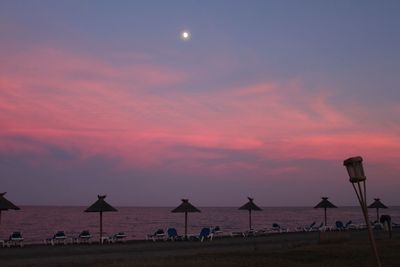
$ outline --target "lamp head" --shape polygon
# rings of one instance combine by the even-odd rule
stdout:
[[[356,183],[367,180],[366,179],[366,177],[364,173],[362,162],[363,160],[361,156],[356,156],[358,157],[353,157],[346,159],[343,163],[347,170],[350,179],[349,179],[351,183]]]

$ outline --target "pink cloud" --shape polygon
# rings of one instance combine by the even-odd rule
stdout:
[[[185,90],[191,77],[184,71],[153,64],[149,58],[143,56],[136,62],[117,65],[101,59],[62,50],[43,49],[10,56],[0,64],[0,121],[2,125],[0,136],[26,136],[65,148],[77,147],[82,158],[100,154],[115,156],[127,165],[156,166],[168,159],[176,161],[185,160],[188,166],[202,166],[197,159],[220,159],[223,155],[217,152],[176,151],[178,145],[197,148],[220,149],[242,152],[249,151],[265,159],[294,159],[315,158],[331,160],[338,160],[353,154],[363,154],[377,161],[382,158],[399,159],[399,128],[382,129],[377,121],[372,120],[366,125],[360,124],[354,116],[349,116],[354,108],[358,114],[368,114],[368,109],[355,105],[343,110],[329,103],[330,91],[322,90],[318,93],[311,93],[298,81],[290,81],[286,83],[266,82],[235,88],[219,88],[198,93]],[[38,146],[6,140],[1,142],[0,150],[7,151],[46,153]],[[257,163],[234,161],[212,166],[209,170],[217,172],[230,169],[257,169]],[[292,172],[298,170],[285,167],[275,172]],[[153,93],[158,86],[169,93]],[[400,113],[395,107],[386,107],[392,111]]]

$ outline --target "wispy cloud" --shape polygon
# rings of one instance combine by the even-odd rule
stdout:
[[[20,154],[26,151],[45,154],[47,150],[42,148],[46,144],[56,146],[66,150],[73,148],[79,150],[78,156],[83,158],[95,155],[110,155],[120,159],[121,164],[128,166],[161,166],[167,163],[185,161],[186,166],[203,166],[199,160],[215,161],[208,170],[218,172],[231,169],[260,169],[256,164],[262,164],[263,159],[283,160],[288,159],[316,159],[336,160],[355,153],[364,155],[376,161],[386,158],[399,159],[399,126],[383,128],[378,120],[372,120],[360,125],[357,118],[367,116],[369,110],[355,103],[347,108],[338,107],[331,103],[332,91],[322,89],[317,92],[309,90],[298,80],[284,82],[268,81],[234,87],[219,87],[214,90],[194,91],[188,90],[192,76],[184,70],[155,64],[150,57],[136,55],[120,64],[91,56],[58,49],[38,49],[15,55],[10,55],[0,64],[0,94],[1,148],[3,152],[13,151]],[[235,160],[220,151],[236,151],[240,154],[250,152],[257,161]],[[279,173],[289,173],[297,171],[298,167],[284,166],[274,172]],[[381,107],[391,113],[400,111],[395,107]],[[38,142],[24,142],[16,137],[29,138]],[[191,146],[194,150],[180,149]],[[200,152],[202,148],[210,150]]]

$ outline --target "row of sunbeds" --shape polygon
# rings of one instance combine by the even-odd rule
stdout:
[[[91,243],[92,236],[88,230],[83,230],[78,236],[72,237],[67,237],[64,231],[58,231],[51,237],[44,239],[43,241],[45,245],[57,245],[61,244],[65,245],[70,243],[73,244],[78,244]],[[21,232],[13,232],[7,240],[0,240],[0,244],[4,247],[24,247],[24,239]],[[110,236],[103,236],[102,243],[112,243],[121,242],[125,240],[127,236],[124,232],[120,232]]]
[[[336,231],[357,230],[363,230],[367,228],[367,224],[355,224],[350,220],[345,223],[341,221],[336,221],[334,225],[333,226],[325,225],[322,222],[318,227],[314,221],[308,228],[305,228],[305,231]],[[383,230],[385,225],[379,222],[375,221],[376,222],[371,222],[371,225],[374,230]],[[400,228],[400,224],[392,223],[392,228]]]
[[[64,231],[59,231],[52,237],[44,240],[44,243],[49,245],[64,244],[72,243],[73,244],[78,244],[91,243],[91,240],[92,236],[88,230],[84,230],[76,237],[69,237],[68,239]],[[127,234],[123,232],[119,232],[115,234],[110,236],[102,236],[101,244],[102,243],[111,243],[122,242],[127,238]]]
[[[324,225],[323,221],[318,225],[314,220],[310,225],[303,227],[297,227],[293,230],[283,227],[276,223],[272,224],[272,228],[266,228],[258,230],[251,229],[251,230],[244,232],[232,232],[232,236],[239,236],[241,235],[245,237],[247,236],[262,235],[273,233],[298,232],[311,232],[318,231],[322,232],[329,231],[340,231],[359,230],[363,230],[367,228],[366,224],[354,224],[351,220],[345,223],[341,221],[336,221],[334,226]],[[379,222],[371,222],[371,225],[374,230],[384,230],[384,225]],[[400,228],[400,224],[392,223],[392,228]]]
[[[159,241],[177,241],[184,240],[185,238],[184,236],[178,235],[176,228],[168,228],[165,232],[163,229],[159,229],[152,234],[148,234],[146,237],[146,240]],[[188,236],[187,235],[186,239],[191,240],[198,240],[202,242],[206,240],[212,240],[214,237],[221,236],[223,233],[218,225],[215,227],[203,227],[198,235],[193,234]]]
[[[314,220],[310,225],[303,227],[297,227],[292,231],[288,228],[282,227],[277,223],[273,223],[271,228],[266,228],[257,230],[253,229],[245,231],[235,231],[226,236],[238,236],[247,237],[260,235],[264,235],[272,233],[299,232],[326,231],[334,231],[357,230],[361,230],[367,227],[363,225],[356,225],[349,221],[345,224],[341,221],[337,221],[334,226],[325,226],[324,223],[318,225]],[[183,240],[183,236],[178,235],[176,228],[168,228],[166,231],[159,229],[153,233],[146,236],[146,240],[159,241],[170,241]],[[198,235],[190,235],[186,238],[189,240],[198,240],[202,241],[207,240],[212,240],[214,237],[223,236],[222,230],[218,227],[208,227],[202,228]],[[374,224],[374,229],[378,230],[383,229],[383,226],[379,223]]]
[[[355,224],[351,221],[344,223],[341,221],[336,221],[334,226],[327,226],[323,223],[317,224],[314,220],[310,225],[303,227],[297,227],[291,232],[334,231],[361,230],[366,229],[366,224]],[[77,244],[91,243],[92,236],[88,230],[84,230],[77,237],[67,237],[64,231],[58,231],[51,237],[44,240],[44,244],[49,245],[66,244],[70,243]],[[224,236],[241,236],[245,237],[269,234],[270,233],[281,233],[290,232],[290,229],[281,226],[277,223],[273,223],[271,228],[266,228],[258,230],[251,229],[243,232],[231,232],[230,234]],[[159,241],[175,241],[184,240],[185,238],[178,234],[176,228],[168,228],[166,231],[159,229],[153,233],[146,236],[146,240]],[[219,226],[214,227],[203,227],[198,235],[190,235],[185,239],[192,240],[198,240],[202,242],[206,240],[212,240],[216,237],[223,236],[223,232]],[[24,239],[21,232],[14,232],[10,235],[8,240],[0,240],[0,244],[4,247],[14,247],[16,246],[23,247],[24,243]],[[110,243],[123,242],[128,237],[123,231],[110,236],[103,236],[101,242],[102,243]],[[374,230],[384,230],[384,224],[377,222],[370,222]],[[400,224],[392,223],[392,228],[400,228]]]

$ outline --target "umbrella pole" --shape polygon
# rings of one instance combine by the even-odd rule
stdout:
[[[252,228],[251,215],[251,210],[249,210],[249,230],[253,229]]]
[[[327,210],[325,206],[324,211],[325,225],[326,227],[327,225]]]
[[[0,225],[1,223],[1,209],[0,211]]]
[[[185,212],[185,239],[187,239],[187,212]]]
[[[379,222],[379,208],[376,208],[377,214],[377,222]]]
[[[102,245],[102,232],[103,234],[102,227],[103,229],[102,224],[102,211],[100,211],[100,242]]]

